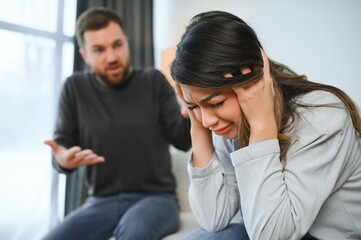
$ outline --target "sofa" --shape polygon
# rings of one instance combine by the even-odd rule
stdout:
[[[182,240],[185,235],[192,230],[200,227],[195,218],[191,210],[188,199],[188,195],[189,179],[187,171],[187,163],[192,150],[185,152],[178,150],[173,147],[170,147],[170,150],[172,158],[172,169],[177,181],[177,187],[176,191],[179,202],[180,208],[180,229],[176,232],[165,237],[161,240]],[[233,218],[232,222],[239,222],[240,218],[240,214],[239,213]],[[116,240],[113,236],[110,240]]]
[[[172,163],[173,171],[175,175],[177,182],[177,195],[179,200],[180,208],[180,228],[177,232],[169,235],[161,240],[180,240],[190,231],[196,228],[200,227],[195,218],[191,210],[188,200],[188,195],[189,179],[187,171],[187,165],[191,151],[183,152],[171,147],[170,151],[172,156]],[[234,222],[232,223],[240,222],[241,218],[242,218],[239,211],[230,222]]]
[[[180,151],[171,146],[170,150],[172,158],[172,169],[177,181],[177,196],[179,201],[180,207],[180,228],[177,232],[167,236],[162,240],[181,240],[187,233],[193,229],[199,227],[191,210],[189,205],[188,198],[188,194],[189,178],[187,172],[187,163],[189,159],[190,151],[186,152]]]

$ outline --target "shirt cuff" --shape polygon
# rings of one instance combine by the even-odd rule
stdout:
[[[191,153],[190,159],[189,159],[187,168],[189,176],[193,179],[194,178],[204,178],[209,176],[218,171],[221,171],[221,165],[215,152],[214,152],[211,159],[206,167],[203,168],[193,167],[192,162],[192,157],[193,155]]]

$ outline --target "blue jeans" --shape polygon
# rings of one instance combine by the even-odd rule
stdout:
[[[228,227],[221,231],[217,232],[208,232],[202,229],[196,229],[188,233],[184,238],[184,240],[249,240],[248,234],[247,233],[243,222],[239,223],[232,223],[228,225]]]
[[[113,236],[117,239],[128,240],[158,240],[165,236],[178,230],[179,226],[179,206],[176,197],[170,194],[152,194],[130,193],[123,193],[115,196],[99,197],[91,197],[79,208],[70,213],[64,220],[47,235],[44,239],[49,240],[106,240]]]

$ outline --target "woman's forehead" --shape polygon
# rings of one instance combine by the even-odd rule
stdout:
[[[220,95],[229,95],[232,91],[230,88],[226,89],[224,89],[204,88],[180,84],[184,97],[185,101],[196,102],[206,102]]]

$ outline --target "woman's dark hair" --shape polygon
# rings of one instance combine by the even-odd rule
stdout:
[[[254,30],[240,18],[227,12],[216,11],[202,13],[193,17],[177,47],[175,59],[171,66],[171,76],[177,83],[205,88],[230,88],[238,86],[243,86],[253,81],[257,81],[263,74],[263,61],[261,51],[262,47]],[[298,97],[315,90],[324,90],[332,93],[341,99],[351,116],[356,131],[361,135],[361,120],[360,113],[355,103],[341,90],[332,86],[308,81],[306,76],[297,74],[285,65],[270,60],[270,69],[271,75],[274,80],[275,98],[275,114],[278,127],[278,137],[281,149],[281,161],[284,167],[286,163],[286,154],[291,142],[291,136],[285,134],[297,114],[296,107],[300,105],[295,101]],[[250,133],[248,124],[242,115],[239,137],[240,148],[248,145]],[[252,71],[243,75],[240,70],[246,67]],[[225,78],[224,73],[232,73],[233,78]],[[337,107],[334,103],[321,106]],[[319,107],[313,105],[301,106],[306,107]]]
[[[215,11],[200,14],[195,16],[187,27],[186,31],[177,47],[176,56],[171,68],[171,72],[172,76],[177,82],[202,87],[219,88],[230,87],[245,84],[255,78],[261,77],[263,73],[263,62],[260,49],[261,45],[257,38],[256,33],[244,21],[233,15],[223,12]],[[246,75],[236,74],[240,72],[240,68],[246,66],[252,67],[252,72]],[[226,71],[232,73],[234,77],[224,81],[223,75]]]
[[[120,17],[117,13],[109,9],[102,7],[94,7],[96,8],[91,8],[87,10],[80,15],[77,20],[76,27],[76,35],[77,43],[81,49],[84,45],[84,32],[88,30],[98,30],[107,27],[110,22],[114,22],[118,24],[125,34],[125,30],[122,19]]]

